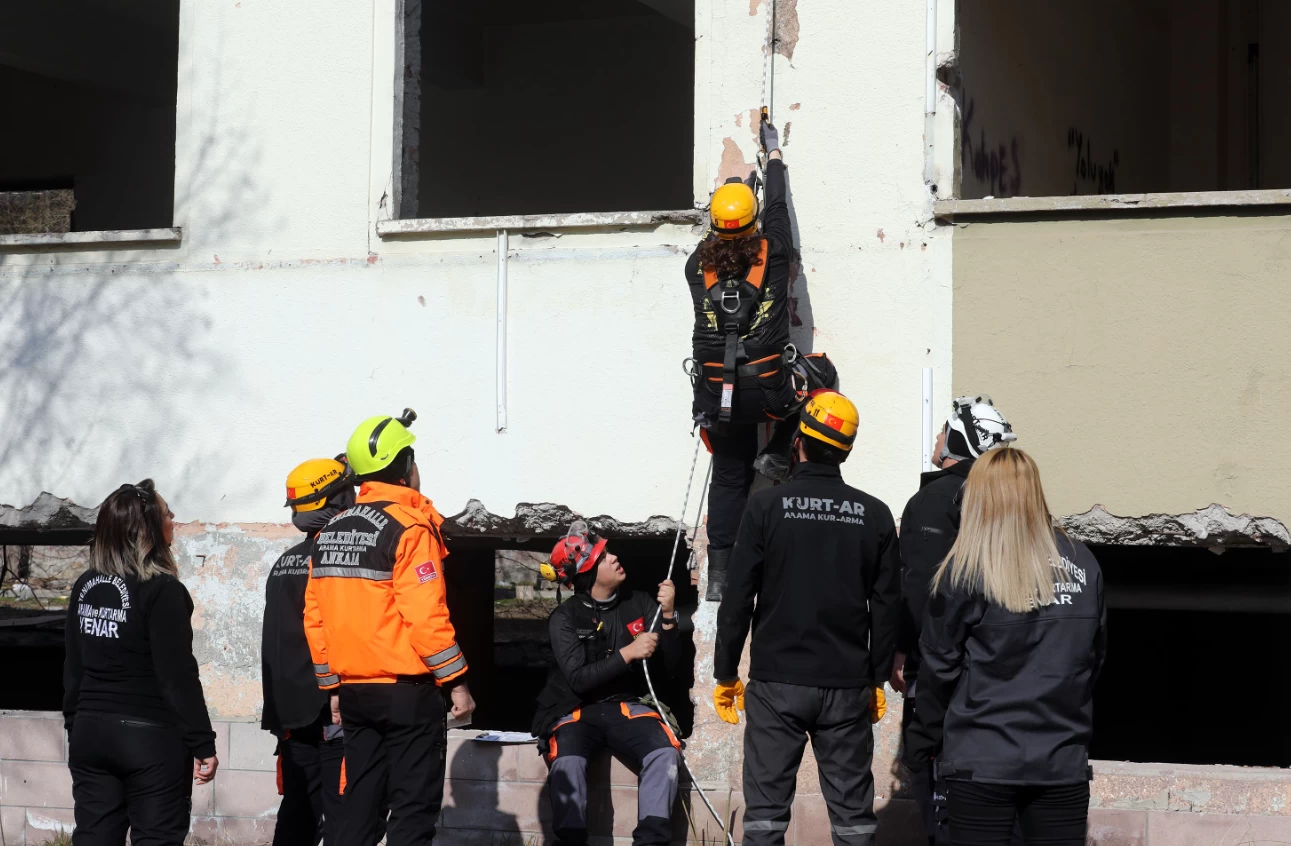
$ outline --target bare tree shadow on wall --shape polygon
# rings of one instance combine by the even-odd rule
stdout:
[[[212,334],[212,286],[202,283],[201,269],[178,245],[142,246],[96,253],[102,263],[76,264],[76,247],[41,247],[19,254],[0,252],[0,477],[4,489],[65,495],[74,488],[85,505],[96,504],[114,485],[151,475],[179,513],[185,499],[200,491],[215,491],[227,481],[227,444],[209,437],[218,425],[199,432],[195,423],[222,415],[220,399],[232,389],[233,360]],[[215,214],[196,221],[207,239],[226,231],[232,220],[251,226],[268,196],[255,176],[259,150],[239,131],[210,117],[194,144],[187,195],[210,190],[218,178],[226,196]],[[176,444],[188,457],[177,467]],[[176,196],[176,206],[187,205],[192,196]]]

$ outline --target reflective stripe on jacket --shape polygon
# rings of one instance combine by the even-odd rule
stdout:
[[[343,682],[393,683],[401,676],[433,675],[437,685],[449,682],[466,673],[467,663],[457,643],[448,610],[442,563],[447,554],[439,528],[443,520],[428,499],[408,487],[371,482],[361,486],[356,504],[332,519],[313,541],[305,609],[305,626],[319,688],[331,689]]]

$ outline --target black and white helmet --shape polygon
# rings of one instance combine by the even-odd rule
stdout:
[[[945,442],[940,454],[940,459],[967,460],[976,458],[993,448],[1017,439],[1009,423],[994,406],[991,397],[987,395],[972,395],[955,398],[951,414],[947,421]]]

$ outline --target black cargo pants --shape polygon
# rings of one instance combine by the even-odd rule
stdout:
[[[443,800],[446,757],[446,707],[441,691],[427,675],[427,682],[386,684],[341,684],[339,695],[345,739],[345,779],[344,808],[336,842],[345,846],[376,846],[381,836],[381,818],[388,802],[389,818],[386,839],[388,846],[431,846]]]
[[[283,798],[278,813],[274,831],[273,846],[317,846],[321,836],[324,846],[340,846],[337,836],[341,813],[340,775],[344,753],[344,741],[342,737],[327,739],[326,734],[333,734],[329,707],[326,711],[326,719],[306,727],[291,730],[279,745],[279,764],[281,769]]]
[[[633,834],[633,846],[666,846],[673,842],[671,815],[678,788],[679,745],[664,721],[654,709],[636,702],[609,702],[589,705],[559,720],[549,742],[549,787],[553,813],[552,824],[559,846],[583,846],[588,842],[587,815],[588,792],[587,769],[589,760],[607,748],[628,766],[638,772],[638,822]]]
[[[129,827],[132,846],[182,846],[189,831],[194,760],[177,728],[135,718],[82,712],[76,715],[70,739],[69,766],[72,777],[76,827],[71,840],[77,846],[123,846]]]
[[[872,692],[869,688],[839,689],[810,687],[750,680],[746,690],[743,787],[746,806],[743,842],[749,846],[783,846],[796,790],[796,779],[806,741],[810,738],[818,767],[821,790],[826,801],[834,846],[872,846],[878,822],[873,809],[874,785],[872,774],[873,740],[869,704]]]

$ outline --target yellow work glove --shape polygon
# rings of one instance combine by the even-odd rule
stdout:
[[[882,719],[885,714],[887,709],[886,697],[882,687],[875,687],[873,690],[873,696],[870,703],[870,718],[872,724],[876,724]]]
[[[732,724],[738,724],[739,720],[737,710],[744,711],[744,687],[741,681],[737,678],[731,681],[717,682],[714,693],[714,705],[718,716],[725,722]]]

